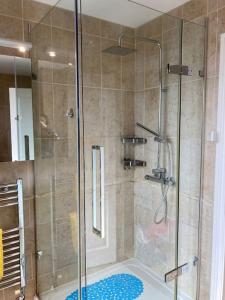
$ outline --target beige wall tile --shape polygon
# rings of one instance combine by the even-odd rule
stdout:
[[[203,192],[203,196],[206,202],[213,203],[214,195],[214,181],[211,179],[215,177],[215,165],[216,151],[216,147],[215,143],[210,142],[206,142],[204,153],[205,153],[204,173],[203,188],[204,186]]]
[[[101,89],[99,88],[84,88],[83,94],[83,98],[84,118],[84,130],[85,138],[96,136],[102,136],[103,132],[103,121],[101,93]]]
[[[207,0],[192,0],[183,5],[183,18],[187,20],[191,20],[195,19],[200,16],[206,15],[207,11]]]
[[[51,217],[51,202],[52,196],[49,192],[49,194],[42,195],[40,196],[36,195],[35,202],[35,217],[36,223],[37,225],[41,224],[45,224],[48,223]]]
[[[53,88],[54,106],[54,112],[53,110],[54,118],[54,129],[57,134],[60,138],[66,138],[70,137],[70,129],[71,125],[74,125],[73,118],[68,118],[66,115],[68,110],[73,109],[74,112],[75,110],[74,104],[75,95],[75,91],[73,86],[69,86],[54,84]]]
[[[108,39],[113,39],[117,41],[118,39],[119,34],[122,32],[122,26],[118,24],[112,23],[107,21],[101,20],[101,36]]]
[[[51,47],[50,40],[51,42],[51,29],[50,27],[46,25],[40,24],[33,29],[32,34],[32,40],[33,46],[32,51],[33,59],[33,63],[36,63],[35,73],[39,81],[43,80],[46,81],[46,76],[44,80],[41,75],[41,78],[39,72],[40,70],[42,75],[43,72],[43,68],[45,70],[49,70],[49,66],[48,62],[51,62],[48,52],[52,50],[50,47]],[[51,79],[50,75],[48,75],[48,81]]]
[[[135,89],[138,90],[144,90],[145,82],[145,43],[140,41],[136,41],[136,49],[135,68]]]
[[[225,5],[225,1],[223,0],[217,0],[218,2],[218,9],[223,8]]]
[[[84,35],[83,38],[83,46],[82,50],[83,62],[83,82],[84,86],[93,87],[100,87],[101,85],[101,49],[100,38],[98,37],[93,37],[89,35]]]
[[[190,66],[192,70],[192,76],[183,76],[182,81],[191,80],[196,80],[200,79],[199,75],[199,71],[204,69],[204,34],[205,34],[204,30],[202,26],[196,26],[196,24],[190,22],[184,24],[183,30],[182,57],[184,65]]]
[[[54,27],[58,27],[62,28],[66,30],[70,30],[74,31],[74,13],[75,12],[64,9],[56,7],[56,8],[53,9],[51,13],[52,22],[52,26]]]
[[[122,57],[122,88],[125,90],[134,90],[135,88],[135,52],[130,54],[129,54],[126,56]],[[135,45],[129,44],[124,44],[124,46],[129,48],[134,49]]]
[[[50,273],[46,274],[44,274],[38,275],[37,280],[37,292],[41,292],[42,293],[46,291],[49,291],[51,288],[53,284],[54,280],[54,278],[52,274]]]
[[[102,87],[105,88],[117,89],[121,89],[122,85],[122,84],[121,80],[122,76],[121,64],[122,60],[120,56],[115,55],[107,53],[102,53]],[[110,40],[102,39],[102,50],[106,49],[113,46],[117,46],[118,44],[119,43]]]
[[[159,93],[159,89],[157,88],[151,88],[153,89],[146,90],[145,93],[145,120],[144,124],[149,128],[154,129],[152,130],[158,131],[158,114],[157,116],[158,109]],[[149,133],[148,136],[150,135]]]
[[[180,32],[180,23],[178,26],[174,28],[163,33],[162,43],[162,47],[163,53],[162,52],[163,60],[163,67],[164,71],[166,69],[168,64],[172,65],[176,65],[180,63],[179,62],[181,55],[179,42],[181,37]],[[163,82],[164,86],[166,86],[172,84],[177,84],[179,83],[179,79],[177,75],[169,74],[167,72],[163,72]]]
[[[74,53],[75,49],[74,40],[74,32],[62,29],[52,27],[52,50],[56,52],[56,57],[53,58],[54,63],[65,64],[71,63],[74,64]],[[48,43],[49,45],[49,40]]]
[[[82,32],[85,34],[90,34],[100,36],[101,34],[101,20],[90,16],[82,15]]]
[[[22,19],[19,19],[11,17],[0,15],[0,27],[1,37],[4,38],[18,40],[23,40],[23,24]]]
[[[122,122],[121,118],[122,116],[121,112],[122,106],[122,95],[121,91],[108,89],[104,89],[102,92],[102,106],[103,122],[104,136],[109,137],[109,136],[114,137],[120,137],[121,132]]]
[[[19,18],[22,18],[22,0],[1,0],[0,3],[0,14],[5,15],[11,16]]]
[[[221,0],[208,0],[207,6],[208,8],[208,14],[212,12],[217,10],[218,8],[218,2]]]
[[[217,120],[217,116],[218,88],[218,78],[214,77],[210,78],[208,78],[207,83],[206,105],[206,120],[207,120],[205,128],[206,140],[210,135],[211,131],[216,130]]]
[[[217,11],[210,14],[209,13],[208,22],[208,47],[207,52],[208,57],[207,60],[207,68],[208,76],[212,76],[217,74],[217,50],[218,30],[218,15]]]
[[[60,285],[73,281],[78,279],[78,270],[77,263],[71,263],[71,264],[57,270],[57,284]]]
[[[159,49],[154,44],[146,43],[145,44],[145,88],[154,88],[158,86],[159,86]]]
[[[180,26],[181,22],[180,18],[182,18],[182,8],[180,7],[176,8],[178,9],[174,9],[171,13],[170,11],[170,15],[165,14],[165,15],[162,16],[162,31],[163,33],[167,31],[175,28]]]
[[[122,119],[122,135],[126,135],[130,136],[134,135],[135,131],[134,111],[135,92],[125,91],[124,91],[122,97],[122,114],[123,112]]]
[[[182,87],[182,117],[181,132],[182,138],[192,138],[200,139],[201,137],[201,127],[202,113],[203,85],[202,80],[198,80],[193,82],[187,81],[189,82],[183,82]],[[191,105],[189,104],[192,103]]]
[[[37,1],[29,0],[23,0],[23,18],[26,20],[28,20],[36,22],[40,22],[40,19],[42,23],[49,24],[51,23],[50,14],[47,15],[51,7],[51,6],[41,3]]]

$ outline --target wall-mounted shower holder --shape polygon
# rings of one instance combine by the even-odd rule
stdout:
[[[145,138],[133,136],[125,136],[121,138],[121,142],[124,144],[124,160],[123,158],[122,163],[123,165],[125,170],[137,167],[146,167],[147,164],[146,161],[138,160],[131,158],[130,157],[128,149],[129,145],[142,145],[147,143],[147,139]]]
[[[133,167],[146,167],[147,163],[146,162],[141,160],[137,160],[127,159],[125,158],[123,161],[124,169],[131,169]]]
[[[192,70],[189,66],[181,65],[172,65],[168,64],[167,66],[168,72],[169,74],[182,75],[187,76],[191,76],[193,75],[193,71]]]
[[[124,136],[126,137],[122,137],[122,139],[121,139],[123,144],[145,144],[147,143],[147,139],[146,138],[142,138],[134,136]]]

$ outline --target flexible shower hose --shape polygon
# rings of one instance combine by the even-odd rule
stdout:
[[[169,189],[172,184],[173,172],[172,150],[170,144],[167,140],[166,145],[168,156],[168,180],[167,184],[162,183],[161,186],[162,198],[160,206],[156,209],[154,216],[154,222],[155,224],[159,224],[163,222],[163,221],[167,222],[168,210],[168,203],[167,196]],[[162,210],[163,210],[163,216],[158,220],[159,215]]]

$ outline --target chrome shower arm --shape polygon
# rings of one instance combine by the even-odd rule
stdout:
[[[161,135],[158,133],[150,129],[143,125],[138,122],[137,121],[136,125],[141,128],[155,136],[159,138],[161,138]]]

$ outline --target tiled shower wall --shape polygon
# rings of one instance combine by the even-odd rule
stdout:
[[[95,238],[92,232],[92,218],[91,214],[92,206],[92,186],[91,151],[92,145],[103,145],[105,149],[105,183],[106,203],[111,203],[115,208],[113,217],[111,210],[109,218],[105,221],[111,223],[112,219],[116,218],[116,227],[111,230],[115,230],[116,256],[117,261],[133,256],[133,225],[134,221],[133,192],[133,170],[124,170],[122,162],[125,154],[125,149],[121,141],[122,136],[134,134],[134,125],[133,110],[134,100],[135,56],[134,54],[124,57],[103,53],[101,51],[118,43],[118,36],[122,31],[132,37],[134,33],[132,29],[116,24],[87,16],[83,16],[82,21],[83,43],[83,73],[84,135],[86,186],[86,206],[87,248],[88,250],[98,246],[101,240]],[[131,40],[127,46],[134,47],[134,41]],[[98,264],[98,258],[96,257],[96,264]]]

